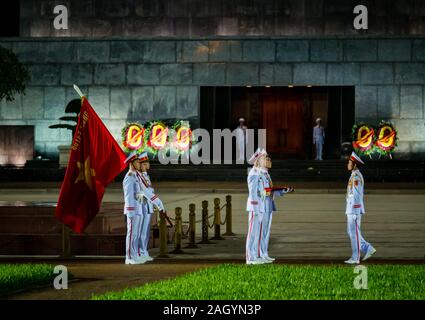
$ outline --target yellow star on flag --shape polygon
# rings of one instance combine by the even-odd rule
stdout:
[[[87,158],[84,163],[77,161],[77,166],[79,170],[79,173],[77,178],[74,183],[76,183],[83,180],[92,191],[92,180],[91,178],[95,176],[95,170],[91,168],[90,167],[90,157],[87,157]]]

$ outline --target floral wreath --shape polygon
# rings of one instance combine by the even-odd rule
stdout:
[[[136,122],[126,124],[121,131],[122,140],[122,144],[124,148],[124,151],[128,153],[134,151],[138,153],[142,152],[145,144],[145,137],[144,139],[145,131],[144,126]]]
[[[146,145],[146,149],[150,154],[156,155],[160,149],[168,147],[168,127],[161,121],[150,121],[146,126],[144,134],[145,141],[147,141]]]
[[[376,134],[376,138],[375,145],[378,152],[383,156],[387,155],[391,155],[397,145],[398,135],[397,137],[397,132],[394,126],[389,122],[382,120],[379,124]]]
[[[196,142],[188,121],[182,120],[177,120],[171,128],[170,133],[170,141],[174,150],[181,154],[191,149],[192,145]]]
[[[374,152],[374,132],[373,128],[364,123],[355,124],[352,129],[352,136],[353,140],[352,144],[354,149],[356,153],[360,154],[369,155]]]
[[[379,157],[388,155],[392,159],[392,153],[397,145],[397,132],[392,123],[382,120],[379,124],[376,130],[364,123],[355,124],[352,129],[353,147],[356,153],[360,155],[366,155],[372,158],[372,153],[378,153]]]

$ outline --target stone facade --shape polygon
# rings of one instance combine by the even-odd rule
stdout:
[[[285,86],[290,85],[355,85],[355,115],[357,121],[365,121],[373,125],[384,119],[394,122],[399,132],[399,152],[412,154],[425,152],[425,116],[424,103],[425,67],[423,51],[425,39],[418,38],[404,39],[399,38],[385,39],[379,38],[357,39],[352,38],[290,39],[257,40],[252,39],[190,40],[88,40],[68,39],[2,40],[0,44],[13,50],[22,62],[29,66],[32,75],[25,95],[19,96],[12,102],[1,101],[0,125],[20,124],[35,125],[36,152],[52,156],[57,153],[56,145],[70,143],[70,131],[47,129],[63,112],[66,102],[77,97],[72,87],[74,82],[79,85],[114,136],[119,139],[121,128],[127,120],[147,121],[152,119],[191,118],[195,127],[199,125],[199,87],[214,85],[234,86],[257,85]],[[386,48],[394,53],[391,60],[388,52],[381,49]]]
[[[0,39],[0,45],[12,49],[32,73],[25,95],[19,96],[12,102],[0,101],[0,125],[26,124],[35,126],[35,146],[37,153],[56,157],[58,144],[70,144],[71,135],[70,131],[47,129],[62,115],[67,102],[77,97],[72,87],[73,82],[78,84],[115,137],[119,137],[121,128],[127,120],[175,119],[190,118],[194,126],[199,126],[200,104],[200,86],[225,86],[348,85],[355,86],[355,121],[366,121],[373,125],[382,119],[391,120],[399,130],[399,156],[410,157],[417,154],[425,154],[425,111],[424,107],[425,61],[425,2],[420,0],[405,1],[367,0],[360,3],[367,6],[369,14],[369,30],[359,31],[353,29],[353,8],[360,2],[349,0],[66,0],[21,0],[21,39]],[[53,29],[53,7],[58,4],[67,5],[69,12],[69,30],[58,30]]]

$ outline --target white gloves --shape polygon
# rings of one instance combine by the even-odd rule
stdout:
[[[140,202],[143,202],[144,195],[141,193],[136,193],[136,200]]]

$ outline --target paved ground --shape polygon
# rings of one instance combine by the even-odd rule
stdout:
[[[279,211],[274,214],[270,242],[270,254],[282,259],[344,259],[350,255],[348,239],[346,233],[345,198],[344,189],[336,189],[331,193],[322,193],[323,189],[307,192],[297,189],[295,193],[277,199],[277,207]],[[421,194],[399,194],[397,190],[386,191],[381,189],[374,193],[365,195],[366,213],[362,222],[363,236],[377,248],[376,259],[424,259],[425,251],[425,196]],[[173,216],[174,208],[179,206],[183,208],[183,220],[188,220],[188,205],[193,202],[196,206],[197,219],[200,219],[201,206],[202,200],[208,200],[211,215],[213,211],[213,199],[219,197],[224,204],[225,194],[231,194],[233,198],[233,232],[237,234],[236,238],[194,251],[187,258],[244,258],[244,239],[247,231],[246,194],[238,191],[221,193],[217,188],[215,193],[206,193],[199,189],[176,192],[158,188],[158,193],[164,202],[170,216]],[[11,190],[3,189],[0,193],[0,201],[33,201],[57,201],[58,190]],[[103,200],[109,202],[122,202],[122,190],[109,188]],[[197,232],[200,236],[200,224],[197,224]]]
[[[312,260],[321,259],[342,260],[349,257],[351,253],[346,232],[346,217],[344,213],[344,194],[291,194],[277,200],[278,211],[273,216],[270,245],[270,254],[281,259],[299,259]],[[376,259],[417,259],[423,261],[425,254],[425,197],[421,195],[377,195],[366,195],[366,208],[367,212],[362,222],[363,236],[377,248]],[[215,241],[216,245],[203,245],[201,250],[187,250],[189,255],[180,255],[176,258],[198,257],[203,258],[213,258],[244,259],[244,243],[247,230],[247,215],[245,209],[246,196],[241,194],[233,194],[233,231],[238,235],[224,241]],[[201,200],[206,199],[212,201],[215,195],[194,195],[189,199],[199,207]],[[187,200],[171,199],[167,206],[184,206]],[[223,199],[225,195],[216,195]],[[183,215],[187,217],[187,210]]]
[[[139,266],[126,266],[122,264],[123,260],[108,260],[97,263],[82,261],[65,262],[69,269],[78,278],[67,291],[58,291],[48,288],[17,295],[11,298],[26,299],[85,299],[90,297],[92,293],[99,293],[142,284],[146,282],[172,277],[187,272],[226,261],[242,263],[244,259],[245,238],[247,229],[246,196],[243,184],[235,185],[223,183],[219,185],[186,185],[184,189],[176,190],[168,185],[158,185],[157,189],[171,216],[174,208],[180,205],[183,209],[183,220],[188,219],[188,203],[195,203],[199,219],[202,200],[209,200],[211,212],[213,199],[217,197],[224,201],[226,193],[233,196],[233,231],[237,235],[208,245],[202,245],[197,249],[184,249],[185,253],[178,255],[172,253],[168,259],[158,259],[152,263]],[[344,211],[345,201],[344,189],[335,184],[335,188],[324,189],[320,188],[297,189],[295,193],[277,199],[278,212],[274,214],[271,233],[270,254],[278,258],[278,263],[302,262],[314,263],[321,262],[340,263],[350,255],[349,242],[346,233],[346,224]],[[376,247],[377,253],[369,263],[377,263],[395,260],[402,263],[411,262],[424,263],[425,253],[425,198],[422,189],[397,189],[371,188],[365,198],[367,212],[362,222],[363,236]],[[0,193],[0,201],[57,201],[58,189],[35,189],[31,190],[13,189],[3,189]],[[111,202],[122,202],[122,194],[120,188],[108,188],[104,201]],[[155,256],[159,249],[151,249],[151,255]],[[200,237],[200,225],[198,224],[197,233]]]

